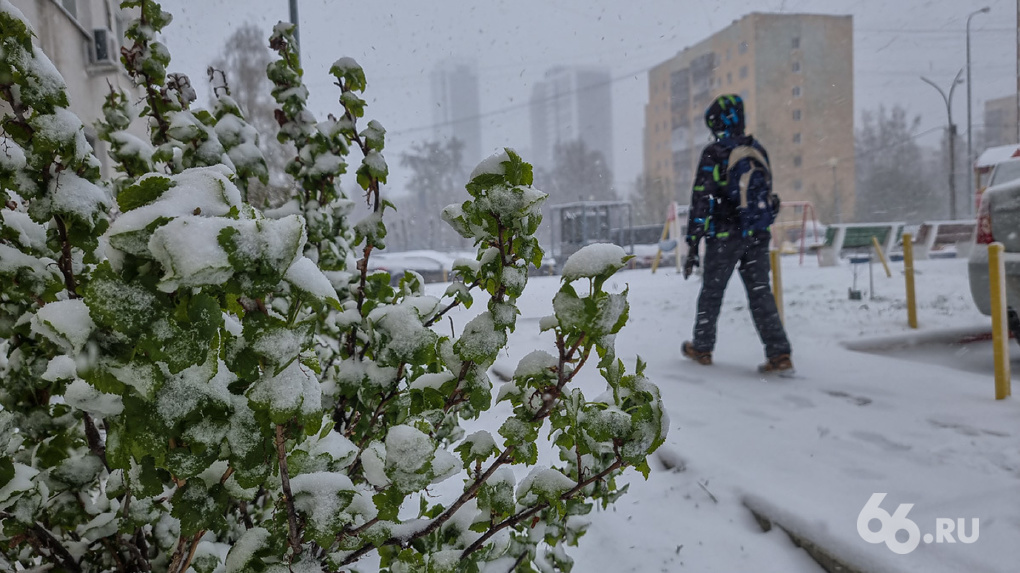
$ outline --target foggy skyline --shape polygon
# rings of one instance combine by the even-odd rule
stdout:
[[[922,115],[918,141],[924,146],[937,148],[947,120],[945,104],[937,91],[919,79],[922,74],[947,90],[955,73],[965,65],[965,25],[968,14],[988,5],[992,12],[973,16],[971,28],[973,119],[975,133],[981,129],[984,101],[1016,93],[1016,3],[1012,0],[921,1],[767,0],[760,2],[721,0],[706,8],[705,3],[647,0],[628,3],[593,3],[574,0],[495,2],[487,5],[447,2],[431,5],[409,2],[342,4],[321,0],[299,0],[300,39],[310,108],[320,119],[337,110],[336,90],[325,70],[341,56],[352,56],[364,67],[368,80],[366,119],[378,119],[388,131],[386,155],[393,173],[389,188],[396,192],[404,184],[398,158],[413,142],[433,139],[435,131],[428,88],[430,71],[443,59],[468,57],[478,61],[483,156],[506,144],[527,155],[532,151],[527,108],[533,87],[549,68],[559,65],[600,65],[611,69],[613,109],[613,171],[616,190],[624,196],[641,169],[644,106],[647,102],[647,70],[702,40],[750,12],[795,12],[854,15],[854,114],[858,124],[862,111],[901,105],[911,116]],[[236,27],[251,21],[268,32],[277,21],[289,19],[287,0],[206,0],[198,10],[193,3],[175,0],[162,3],[176,18],[165,32],[173,60],[169,70],[187,73],[200,88],[200,101],[205,103],[204,68],[223,50],[223,42]],[[966,137],[966,85],[959,85],[953,99],[953,119],[961,139]],[[957,155],[962,167],[964,150]]]

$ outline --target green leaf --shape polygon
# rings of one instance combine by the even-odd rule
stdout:
[[[180,520],[181,535],[187,537],[195,535],[200,530],[219,529],[227,525],[224,516],[230,497],[223,486],[217,483],[207,490],[202,479],[192,479],[176,491],[172,499],[172,506],[171,515]]]
[[[373,500],[378,511],[378,517],[382,520],[396,521],[397,520],[400,507],[406,495],[402,493],[395,487],[388,487],[381,492],[373,496]]]
[[[0,483],[8,484],[13,480],[15,472],[12,460],[9,458],[5,457],[0,459]]]
[[[151,203],[155,201],[165,192],[177,184],[169,178],[157,175],[151,175],[143,178],[120,192],[117,197],[117,202],[121,212],[127,212]]]
[[[156,467],[152,456],[145,456],[139,461],[137,479],[131,485],[133,492],[136,497],[149,497],[159,495],[171,481],[171,475],[164,470]]]

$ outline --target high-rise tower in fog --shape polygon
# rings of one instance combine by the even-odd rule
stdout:
[[[433,107],[433,122],[436,127],[436,137],[441,140],[458,139],[464,144],[463,153],[463,165],[469,172],[482,159],[479,85],[477,68],[474,63],[466,60],[449,59],[441,62],[433,69],[431,76],[431,84]]]
[[[558,66],[548,70],[541,81],[535,83],[531,100],[531,121],[532,155],[536,166],[548,169],[552,166],[556,144],[582,140],[588,149],[600,151],[609,169],[613,169],[613,145],[611,77],[608,68],[585,66]]]

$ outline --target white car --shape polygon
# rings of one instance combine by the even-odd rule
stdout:
[[[991,314],[988,260],[988,245],[997,241],[1004,245],[1005,278],[1008,310],[1007,314],[1010,333],[1020,342],[1020,243],[1020,158],[998,164],[994,169],[988,186],[982,194],[977,214],[975,233],[975,243],[969,257],[968,267],[971,295],[978,309],[987,316]]]

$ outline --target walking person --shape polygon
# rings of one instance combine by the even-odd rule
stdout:
[[[769,228],[779,208],[779,198],[772,193],[767,151],[751,134],[745,134],[745,118],[742,99],[736,95],[725,95],[716,99],[706,111],[705,121],[716,139],[703,150],[693,186],[686,237],[688,252],[683,265],[683,275],[686,280],[701,261],[698,254],[701,239],[705,239],[703,282],[698,301],[692,341],[684,341],[681,348],[684,356],[700,364],[710,365],[716,341],[717,322],[726,286],[736,266],[746,289],[752,318],[764,348],[766,360],[757,370],[764,374],[793,374],[791,348],[770,287],[769,247],[771,236]]]

